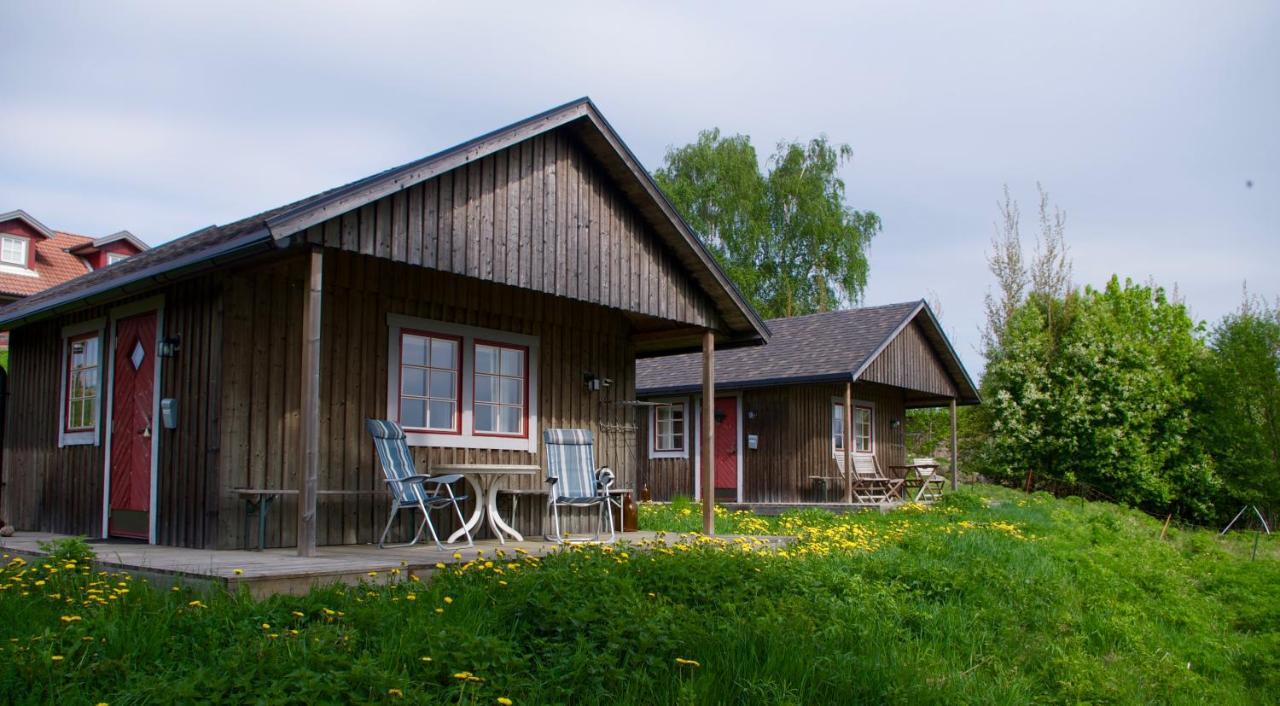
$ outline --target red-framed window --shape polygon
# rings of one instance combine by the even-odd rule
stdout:
[[[529,422],[528,392],[529,388],[529,350],[526,346],[476,339],[473,344],[473,360],[472,431],[475,436],[489,436],[527,437]]]
[[[70,432],[91,431],[96,429],[98,417],[101,371],[100,338],[96,332],[67,338],[65,419],[64,430]]]
[[[399,413],[400,423],[405,430],[452,434],[461,434],[462,379],[461,375],[462,339],[456,336],[405,329],[400,334]]]
[[[652,446],[654,451],[666,453],[677,453],[685,451],[685,404],[681,402],[672,402],[654,408],[654,414]]]
[[[32,246],[31,239],[23,236],[8,234],[0,234],[0,263],[31,269],[30,250]]]

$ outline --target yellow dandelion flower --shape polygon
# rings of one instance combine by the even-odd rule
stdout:
[[[64,657],[61,655],[52,655],[51,657],[51,661],[55,662],[59,662],[64,660]]]
[[[291,611],[291,615],[294,617],[299,618],[305,617],[305,614],[299,611],[294,610],[296,611]]]
[[[513,702],[510,698],[503,696],[505,697],[498,697],[495,701],[503,706],[512,706]]]
[[[388,695],[394,697],[399,698],[403,697],[403,693],[401,689],[395,688],[389,688],[388,691]]]
[[[267,630],[271,628],[271,624],[265,622],[261,624],[262,629]]]
[[[453,603],[453,599],[449,596],[445,596],[443,600],[445,604],[451,604]]]
[[[433,661],[432,657],[428,656],[424,656],[419,659],[424,663],[428,663]]]
[[[234,568],[232,573],[238,576],[243,574],[244,572],[242,568]]]
[[[676,657],[675,661],[678,665],[695,667],[696,668],[701,667],[699,661]]]
[[[416,601],[416,594],[412,593],[410,593],[405,596],[405,600],[412,601]]]

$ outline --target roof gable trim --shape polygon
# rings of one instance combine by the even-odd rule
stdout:
[[[21,209],[18,209],[7,213],[0,214],[0,222],[15,220],[21,221],[36,231],[45,238],[50,239],[54,237],[54,231]]]

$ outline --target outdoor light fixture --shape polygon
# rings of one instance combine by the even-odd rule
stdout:
[[[598,391],[605,387],[609,387],[613,384],[613,380],[608,378],[600,378],[595,373],[589,372],[584,372],[583,375],[584,384],[589,391]]]
[[[718,423],[722,423],[727,417],[726,413],[722,411],[717,410],[714,414],[715,421]]]
[[[749,420],[753,420],[756,418],[757,414],[755,410],[749,410],[747,413],[747,417]]]
[[[901,420],[894,418],[890,421],[891,428],[896,429],[900,428],[902,424]]]
[[[164,358],[170,358],[175,357],[181,346],[181,335],[170,337],[166,337],[159,342],[157,356]]]

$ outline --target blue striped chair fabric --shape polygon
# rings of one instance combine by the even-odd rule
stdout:
[[[448,485],[461,479],[460,475],[454,474],[428,477],[417,473],[405,432],[399,424],[386,420],[367,419],[365,424],[370,433],[393,500],[387,526],[379,542],[380,548],[399,509],[420,508],[424,514],[423,522],[410,545],[417,542],[424,527],[429,527],[438,547],[442,546],[429,517],[429,510],[453,507],[461,521],[462,517],[459,503],[467,499],[467,495],[454,495]],[[430,483],[435,489],[429,492],[425,486]],[[468,546],[472,540],[467,532]]]
[[[549,489],[549,504],[553,513],[554,531],[553,540],[564,541],[559,532],[558,507],[563,505],[583,507],[597,505],[601,507],[601,525],[608,523],[611,539],[614,535],[612,515],[608,510],[609,504],[608,488],[615,477],[609,468],[597,469],[595,465],[593,435],[590,430],[578,429],[546,429],[543,434],[544,445],[546,450],[547,480],[552,485]]]

